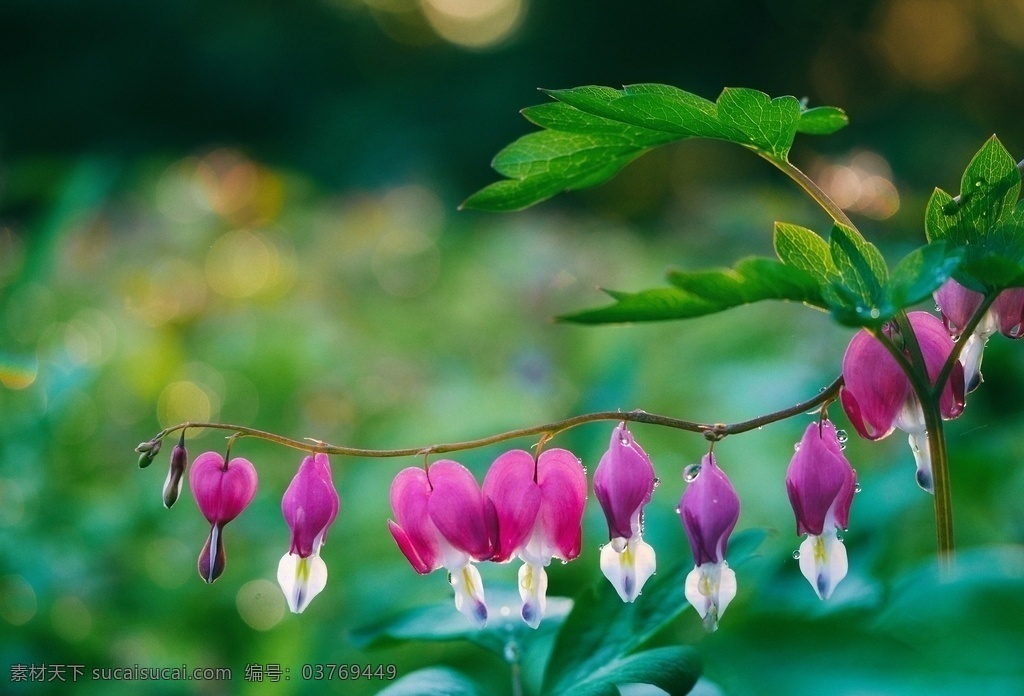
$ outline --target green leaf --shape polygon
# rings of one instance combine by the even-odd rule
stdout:
[[[517,590],[496,586],[488,588],[488,605],[493,611],[485,629],[479,629],[454,609],[450,599],[436,604],[411,609],[380,623],[358,629],[350,636],[354,644],[366,648],[379,648],[412,641],[441,641],[466,640],[501,656],[510,638],[516,639],[525,650],[529,645],[556,631],[568,615],[572,607],[572,600],[561,597],[548,597],[544,620],[538,629],[531,629],[518,617],[521,599]],[[512,609],[506,618],[497,608],[506,606]]]
[[[776,223],[773,242],[776,253],[782,262],[811,274],[823,285],[838,277],[838,272],[833,261],[828,243],[813,231],[799,226],[786,223]]]
[[[893,270],[889,286],[890,303],[898,310],[913,305],[926,299],[952,275],[963,259],[963,251],[940,240],[914,250],[897,263]]]
[[[845,113],[831,106],[803,111],[794,96],[773,98],[754,89],[725,88],[716,103],[672,86],[656,84],[637,84],[618,89],[594,86],[544,91],[557,102],[529,107],[522,112],[527,119],[546,130],[524,136],[500,151],[493,161],[494,168],[508,179],[491,184],[468,198],[462,207],[496,211],[519,210],[551,197],[564,190],[580,190],[607,181],[631,161],[654,147],[692,137],[722,139],[754,150],[770,159],[785,160],[796,132],[828,133],[845,124]]]
[[[722,311],[732,307],[769,299],[798,301],[824,308],[824,304],[819,291],[819,284],[811,274],[804,270],[763,257],[749,257],[739,261],[734,269],[725,269],[693,272],[671,271],[668,280],[678,288],[702,300],[712,307],[712,311]]]
[[[1024,209],[1018,201],[1021,188],[1021,175],[1013,159],[994,135],[985,144],[970,162],[962,178],[960,195],[956,198],[937,188],[928,202],[925,219],[926,235],[930,241],[943,240],[953,247],[963,250],[964,258],[954,276],[959,282],[980,292],[994,291],[1024,283]]]
[[[429,667],[412,672],[402,677],[382,690],[378,692],[378,696],[420,696],[424,694],[429,694],[441,696],[478,696],[480,692],[474,682],[456,670],[445,667]]]
[[[599,694],[614,693],[607,688],[624,674],[604,671],[628,656],[667,624],[689,608],[684,593],[685,577],[689,570],[688,566],[680,565],[660,572],[648,581],[640,598],[635,603],[623,603],[610,583],[602,578],[576,598],[573,610],[566,620],[556,639],[544,678],[544,693],[559,694],[569,692],[574,685],[593,684],[594,689],[577,692]],[[683,671],[695,682],[701,669],[697,654],[689,648],[680,648],[681,652],[672,657],[678,663],[677,674],[681,676]],[[652,676],[645,673],[643,680],[634,678],[627,681],[644,681]],[[601,674],[601,679],[590,681],[594,676]]]
[[[889,301],[887,289],[888,281],[888,271],[884,259],[878,249],[853,229],[837,223],[832,230],[829,242],[830,255],[838,275],[823,291],[823,295],[837,320],[843,323],[858,326],[879,324],[891,318],[896,311]]]
[[[619,692],[615,685],[634,683],[650,684],[660,688],[672,696],[683,696],[691,691],[702,670],[702,664],[698,653],[692,648],[681,646],[672,646],[647,650],[622,658],[618,658],[600,667],[560,694],[567,696],[617,696]]]
[[[580,323],[612,323],[692,318],[723,311],[732,307],[764,300],[786,300],[797,301],[824,308],[826,304],[819,291],[820,285],[812,275],[798,268],[768,258],[750,257],[738,262],[735,268],[693,272],[671,271],[668,277],[674,288],[655,289],[632,293],[605,291],[616,300],[615,304],[564,316],[558,319]]]
[[[726,88],[719,97],[717,103],[720,122],[741,131],[748,141],[739,143],[754,147],[769,153],[779,160],[785,160],[793,141],[801,115],[800,104],[796,97],[788,96],[771,99],[768,95],[756,90],[741,88]]]
[[[829,135],[848,125],[849,120],[845,112],[841,108],[825,106],[803,110],[795,130],[800,133],[816,135]]]

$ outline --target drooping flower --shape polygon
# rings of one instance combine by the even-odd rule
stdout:
[[[609,544],[602,546],[600,562],[602,571],[615,588],[621,599],[626,602],[633,602],[640,593],[644,584],[656,570],[656,559],[654,549],[642,539],[643,508],[651,499],[656,483],[655,471],[649,456],[635,441],[623,421],[614,429],[608,449],[602,457],[594,475],[594,490],[607,520],[609,531]]]
[[[183,429],[179,442],[172,450],[168,474],[163,487],[163,502],[165,507],[170,509],[179,497],[183,482],[183,476],[186,469],[188,460],[185,445],[185,432]]]
[[[716,630],[720,619],[737,592],[736,576],[725,560],[729,536],[737,523],[740,511],[740,501],[727,476],[717,465],[712,453],[703,456],[700,466],[687,468],[685,475],[688,484],[682,496],[678,510],[692,550],[695,566],[686,578],[685,593],[687,599],[700,615],[708,632]]]
[[[431,464],[428,471],[415,467],[406,468],[397,475],[392,484],[390,498],[396,521],[389,520],[388,526],[400,549],[418,573],[426,574],[443,566],[448,570],[450,582],[455,591],[455,607],[481,627],[486,624],[487,614],[482,581],[473,561],[487,560],[492,556],[491,529],[488,523],[481,491],[470,471],[455,461],[441,460]]]
[[[1012,288],[1001,292],[969,336],[960,355],[960,361],[964,367],[967,392],[973,391],[982,382],[981,367],[983,350],[989,338],[997,331],[1010,338],[1018,339],[1024,336],[1024,288]],[[983,295],[960,284],[949,278],[933,295],[942,314],[945,325],[951,336],[959,336],[982,304]]]
[[[199,573],[207,583],[212,583],[222,574],[226,562],[222,534],[224,526],[239,515],[251,501],[256,491],[258,480],[255,467],[245,458],[234,458],[225,464],[224,458],[218,452],[206,452],[196,457],[189,474],[189,484],[199,508],[211,525],[211,530],[198,561]]]
[[[847,527],[850,509],[856,488],[856,474],[844,454],[834,426],[829,420],[808,425],[789,466],[786,476],[787,492],[796,517],[798,535],[808,534],[799,549],[799,564],[801,571],[821,599],[827,599],[841,580],[846,576],[848,568],[847,552],[837,532]]]
[[[492,561],[504,562],[517,555],[523,562],[519,572],[519,591],[523,602],[521,612],[524,621],[535,629],[545,613],[547,580],[545,568],[554,557],[568,562],[579,555],[581,547],[581,525],[587,493],[587,482],[585,472],[580,462],[572,453],[562,449],[544,450],[536,460],[528,451],[516,450],[504,453],[494,461],[485,477],[482,490],[490,516],[497,522]]]
[[[853,337],[844,356],[843,365],[844,385],[840,393],[842,406],[859,435],[871,440],[884,438],[897,428],[907,433],[917,466],[917,482],[925,490],[932,493],[932,470],[923,410],[906,376],[895,359],[877,339],[864,329]],[[931,380],[936,379],[953,348],[953,342],[939,319],[926,312],[910,312],[908,318],[925,361],[927,372]],[[940,410],[944,420],[959,416],[964,406],[964,367],[957,361],[940,397]],[[905,341],[894,324],[886,324],[882,329],[885,334],[897,342]]]
[[[282,513],[291,531],[291,548],[279,562],[277,578],[292,613],[301,613],[313,598],[323,590],[327,581],[327,567],[318,552],[325,541],[328,529],[336,517],[340,506],[340,499],[333,484],[328,456],[322,452],[305,457],[283,496]]]

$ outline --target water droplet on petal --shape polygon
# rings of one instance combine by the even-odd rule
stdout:
[[[849,438],[848,439],[848,434],[844,429],[840,429],[836,431],[836,437],[839,443],[842,444],[847,442]]]
[[[692,482],[699,476],[701,469],[701,464],[691,464],[684,468],[683,477],[686,482]]]
[[[854,492],[856,493],[860,493],[862,491],[862,487],[860,483],[857,483],[854,488]]]
[[[799,560],[800,556],[800,552],[799,550],[795,550],[792,554],[792,558],[796,560]]]
[[[657,488],[660,484],[661,483],[660,478],[656,477],[653,482],[653,488]]]
[[[795,452],[799,451],[801,443],[799,442],[798,442],[794,444],[794,450]]]
[[[620,436],[620,443],[624,446],[629,444],[629,440],[628,438],[624,436]]]

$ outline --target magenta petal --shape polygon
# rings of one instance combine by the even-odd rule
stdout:
[[[740,502],[727,476],[716,464],[713,454],[703,456],[699,473],[687,486],[680,501],[679,511],[693,554],[695,565],[699,566],[705,563],[719,563],[723,561],[727,548],[728,538],[739,518]]]
[[[249,461],[242,458],[231,459],[225,471],[222,455],[215,452],[206,452],[196,458],[189,475],[189,484],[200,510],[211,524],[225,524],[238,516],[251,501],[256,491],[258,480],[255,469]]]
[[[594,491],[607,519],[610,538],[630,538],[633,534],[631,522],[638,510],[650,500],[654,489],[655,471],[649,457],[635,441],[623,421],[614,429],[608,449],[602,457],[594,474]]]
[[[285,519],[292,532],[291,553],[306,558],[318,552],[329,526],[334,520],[338,512],[340,501],[332,482],[328,459],[325,454],[320,453],[315,456],[308,456],[303,461],[285,493],[282,502],[282,511]]]
[[[557,550],[558,557],[566,561],[576,558],[581,550],[581,526],[587,494],[587,481],[585,472],[579,460],[569,451],[562,449],[551,449],[543,452],[537,461],[537,477],[542,499],[537,520],[546,541]]]
[[[420,555],[420,551],[428,549],[416,545],[402,527],[401,527],[392,520],[388,520],[388,528],[403,554],[404,554],[417,573],[426,574],[431,572],[440,566],[435,563],[433,555],[425,559]]]
[[[833,512],[835,522],[845,528],[855,485],[855,474],[842,452],[832,422],[825,421],[820,424],[814,422],[808,426],[787,470],[786,479],[787,492],[796,516],[798,535],[809,533],[818,536],[822,534],[828,519],[829,511]]]
[[[451,460],[440,460],[429,467],[428,477],[433,490],[427,503],[430,517],[443,537],[457,549],[468,554],[476,560],[487,560],[492,553],[482,494],[473,474],[461,464]]]
[[[390,494],[390,502],[397,522],[389,521],[389,527],[399,546],[417,572],[426,573],[439,567],[438,531],[429,516],[428,503],[431,492],[426,473],[422,468],[410,467],[399,472],[392,484]]]
[[[1018,339],[1024,336],[1024,288],[1011,288],[1001,292],[993,304],[992,310],[998,318],[1000,333],[1009,338]]]
[[[969,289],[950,278],[934,294],[935,300],[943,316],[943,319],[947,332],[956,335],[961,333],[981,304],[984,296],[980,293]]]
[[[860,330],[851,340],[843,359],[844,386],[841,393],[843,407],[857,431],[865,438],[874,440],[883,438],[892,432],[896,418],[910,394],[910,385],[896,361],[879,341],[866,331]]]
[[[922,352],[930,379],[935,381],[955,345],[940,320],[933,315],[926,312],[909,312],[908,318],[916,336]],[[965,392],[963,366],[958,362],[954,367],[954,371],[940,398],[940,407],[943,417],[949,419],[959,416],[965,405]]]
[[[502,562],[509,560],[531,536],[541,504],[541,491],[534,479],[536,466],[533,455],[523,450],[514,450],[502,454],[493,462],[485,477],[482,488],[483,495],[495,512],[497,532],[492,560]]]

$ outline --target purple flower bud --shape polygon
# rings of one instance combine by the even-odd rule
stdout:
[[[653,548],[642,539],[642,525],[643,507],[650,501],[657,482],[653,465],[648,455],[635,440],[623,421],[614,429],[608,449],[602,457],[594,475],[594,489],[607,521],[609,532],[609,543],[602,547],[600,563],[603,572],[624,602],[633,602],[656,569],[656,556]]]
[[[292,533],[290,553],[305,558],[318,553],[321,545],[325,542],[328,529],[338,515],[340,500],[333,484],[328,456],[322,452],[305,457],[284,495],[282,502],[282,513]]]
[[[183,481],[183,475],[187,466],[188,458],[185,446],[185,436],[183,429],[179,442],[172,450],[168,474],[163,487],[163,502],[165,507],[170,509],[179,497]]]
[[[619,537],[628,539],[638,532],[640,514],[644,505],[650,501],[655,487],[655,471],[649,456],[635,441],[623,421],[614,429],[608,449],[602,457],[594,475],[594,490],[607,520],[610,540]]]
[[[716,464],[713,454],[709,453],[703,457],[699,470],[690,474],[693,478],[688,484],[681,499],[679,511],[691,548],[695,564],[699,566],[705,563],[721,563],[725,557],[729,537],[738,521],[740,510],[740,501],[727,476]]]
[[[207,452],[198,456],[193,464],[189,476],[190,487],[201,511],[211,524],[211,531],[199,560],[199,573],[207,583],[212,583],[224,571],[225,559],[222,537],[222,531],[225,525],[239,515],[251,501],[256,491],[258,479],[255,469],[247,459],[234,458],[225,465],[223,457],[217,452]]]
[[[809,534],[820,535],[827,529],[846,529],[856,486],[856,475],[843,453],[833,424],[826,420],[808,426],[787,470],[786,481],[787,492],[796,517],[798,535]]]
[[[740,502],[727,476],[716,464],[713,454],[704,455],[699,467],[688,468],[685,477],[689,481],[678,508],[693,554],[695,567],[686,577],[685,596],[701,617],[707,631],[717,630],[718,621],[736,594],[737,588],[735,573],[725,561],[728,539],[738,520],[740,509]]]
[[[833,424],[826,420],[808,426],[787,471],[786,487],[797,521],[797,535],[808,534],[798,553],[801,570],[821,599],[827,599],[841,580],[846,576],[848,567],[846,551],[836,529],[845,529],[848,523],[849,513],[856,487],[856,475],[843,453]]]
[[[290,551],[283,556],[278,567],[278,581],[293,613],[301,613],[313,598],[323,590],[327,581],[327,567],[319,555],[320,548],[326,539],[328,529],[336,517],[340,506],[340,500],[333,484],[328,457],[322,452],[304,459],[286,491],[282,501],[282,513],[292,533]]]

